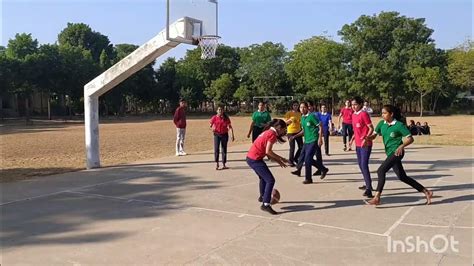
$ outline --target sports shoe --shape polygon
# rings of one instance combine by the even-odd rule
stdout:
[[[373,198],[372,192],[370,190],[366,190],[363,194],[363,196],[367,197],[368,198]]]
[[[188,154],[186,152],[182,151],[181,153],[180,151],[180,156],[185,156]]]
[[[305,179],[302,183],[305,184],[312,184],[313,182],[313,180],[312,179],[308,180]]]
[[[361,189],[359,190],[366,190],[366,185],[363,185],[357,188]]]
[[[301,174],[301,171],[297,170],[296,171],[292,171],[291,174],[298,176],[302,175]]]
[[[321,180],[325,178],[329,170],[327,167],[325,170],[321,171],[321,177],[320,178]]]
[[[272,209],[271,205],[264,205],[262,204],[260,208],[260,209],[269,213],[273,215],[277,215],[278,213]]]
[[[258,197],[258,202],[263,202],[263,197],[261,196]]]
[[[312,175],[314,176],[321,175],[321,171],[319,170],[318,170]]]

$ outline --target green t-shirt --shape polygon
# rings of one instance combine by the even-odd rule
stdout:
[[[252,115],[252,121],[254,122],[254,126],[256,126],[260,128],[263,128],[265,125],[266,124],[271,121],[271,117],[269,113],[270,112],[265,111],[263,112],[255,111]]]
[[[319,127],[320,121],[312,114],[306,114],[308,115],[303,115],[301,119],[302,127],[304,131],[304,143],[312,143],[316,141],[319,137]]]
[[[385,122],[384,120],[381,120],[375,128],[375,132],[383,137],[383,142],[385,147],[385,151],[387,156],[391,156],[403,142],[401,138],[411,136],[409,129],[400,121],[394,120],[390,124]]]

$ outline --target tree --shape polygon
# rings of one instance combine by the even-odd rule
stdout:
[[[346,77],[348,76],[346,53],[346,49],[344,45],[340,44],[325,37],[319,36],[302,41],[295,45],[294,49],[290,54],[289,59],[285,66],[286,73],[295,86],[295,92],[303,94],[310,98],[330,98],[334,101],[336,95],[342,96],[347,93]]]
[[[60,46],[69,45],[75,47],[80,47],[91,52],[92,57],[97,64],[100,60],[100,56],[104,50],[108,57],[109,58],[113,58],[113,47],[109,40],[107,36],[101,34],[101,33],[93,31],[89,26],[83,23],[68,23],[66,28],[61,31],[58,36],[58,42]]]
[[[207,96],[220,104],[226,105],[233,100],[233,96],[235,92],[234,81],[233,83],[233,78],[230,74],[224,73],[217,79],[211,82],[211,86],[206,89],[205,93]]]
[[[241,63],[236,75],[240,82],[244,84],[253,90],[255,90],[257,95],[283,95],[291,93],[289,86],[289,81],[284,69],[284,63],[287,58],[287,53],[285,47],[280,43],[275,44],[271,42],[266,42],[260,45],[258,44],[254,44],[246,48],[239,49]]]
[[[177,63],[175,58],[169,58],[164,61],[156,72],[155,75],[157,81],[157,85],[153,94],[155,100],[161,104],[161,113],[165,112],[166,101],[169,101],[170,105],[174,106],[178,103],[179,97],[179,92],[177,80],[177,69],[176,71]]]
[[[410,88],[418,93],[420,97],[420,117],[423,116],[423,97],[432,92],[438,90],[442,89],[442,80],[440,71],[439,67],[423,67],[417,66],[410,70],[410,74],[413,81],[411,84]]]
[[[448,52],[449,60],[448,69],[449,75],[449,79],[451,83],[459,88],[464,91],[474,90],[474,41],[468,41],[463,45],[452,50]]]
[[[38,76],[38,71],[36,71],[38,66],[37,61],[38,41],[32,38],[32,34],[16,34],[14,39],[10,39],[7,47],[5,51],[5,56],[10,60],[11,78],[11,92],[17,94],[24,99],[26,123],[29,121],[30,109],[29,110],[31,93],[35,88],[35,81]]]
[[[429,28],[425,25],[425,20],[421,18],[416,19],[401,16],[396,12],[382,12],[378,15],[370,16],[360,16],[353,24],[344,25],[339,32],[344,42],[348,45],[351,58],[350,67],[351,76],[350,80],[351,86],[351,91],[359,91],[369,97],[374,97],[380,94],[384,99],[393,103],[405,100],[404,97],[409,90],[406,80],[409,76],[406,71],[408,67],[410,51],[414,49],[421,44],[433,44],[431,37],[433,30]]]

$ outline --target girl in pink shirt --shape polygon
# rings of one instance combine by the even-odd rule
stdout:
[[[253,169],[260,179],[259,186],[260,196],[257,201],[264,203],[261,206],[261,210],[268,212],[273,215],[278,214],[277,212],[273,210],[270,203],[271,201],[271,194],[275,183],[275,179],[270,170],[264,161],[264,157],[267,156],[272,160],[278,163],[282,167],[287,167],[288,160],[273,152],[273,144],[278,141],[281,143],[285,142],[282,137],[286,134],[287,126],[285,121],[281,119],[272,119],[265,127],[263,132],[256,138],[248,152],[246,160],[249,166]]]
[[[365,190],[363,195],[369,198],[373,198],[372,191],[372,184],[370,172],[368,165],[372,149],[372,141],[366,138],[373,133],[374,129],[369,114],[363,110],[363,102],[362,98],[358,97],[354,97],[351,104],[354,112],[352,115],[352,126],[354,131],[354,135],[350,141],[349,146],[351,147],[353,142],[355,141],[356,147],[357,160],[365,182],[365,185],[358,188]]]

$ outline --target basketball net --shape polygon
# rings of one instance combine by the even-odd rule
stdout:
[[[210,59],[215,58],[215,54],[218,46],[218,41],[220,37],[218,36],[210,35],[206,35],[208,36],[203,36],[199,37],[199,44],[198,44],[201,48],[201,59]]]

